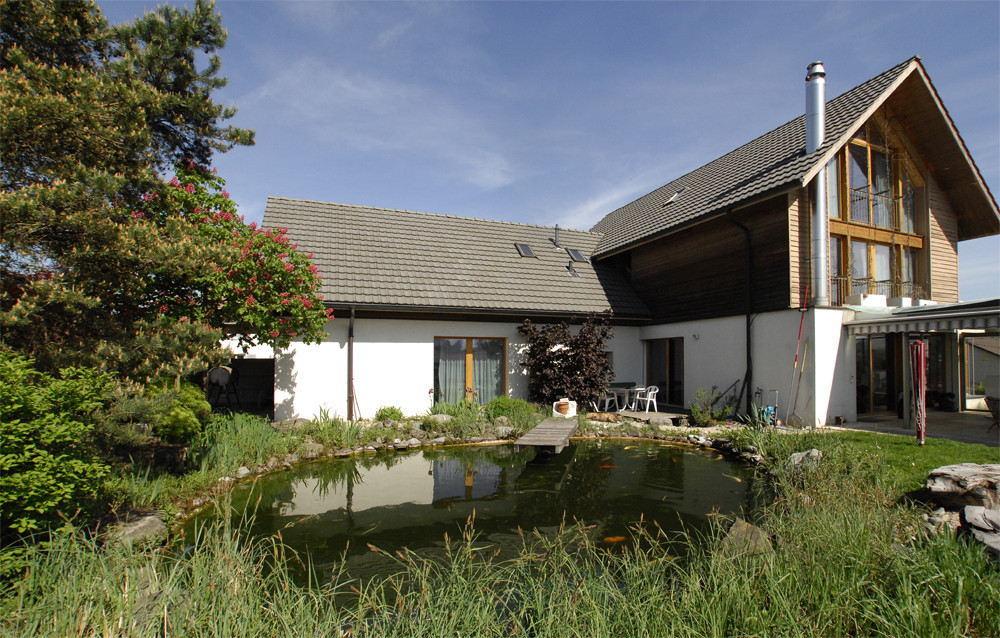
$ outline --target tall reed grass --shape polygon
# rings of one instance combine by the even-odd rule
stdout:
[[[184,554],[98,546],[74,534],[59,535],[47,546],[33,549],[24,575],[4,592],[0,630],[3,635],[156,636],[584,636],[1000,636],[1000,570],[987,564],[984,552],[958,536],[922,534],[917,511],[897,505],[899,493],[878,450],[842,438],[792,435],[781,441],[762,440],[779,459],[786,451],[819,447],[826,453],[820,466],[807,474],[787,473],[777,465],[778,498],[761,513],[758,524],[774,538],[774,552],[756,555],[719,551],[724,522],[701,535],[681,535],[689,547],[679,556],[670,540],[652,524],[636,528],[634,542],[610,551],[597,544],[584,527],[572,526],[550,535],[524,533],[523,548],[515,559],[499,560],[488,540],[477,535],[472,520],[449,541],[445,560],[432,560],[404,551],[396,555],[399,572],[378,581],[354,582],[345,574],[335,575],[335,582],[296,587],[286,566],[309,559],[284,548],[277,539],[252,543],[228,524],[226,514]]]

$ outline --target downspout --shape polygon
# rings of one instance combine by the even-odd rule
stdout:
[[[347,350],[347,416],[348,422],[353,422],[355,418],[354,413],[354,396],[353,373],[353,352],[354,338],[355,306],[350,306],[350,315],[348,335]]]
[[[829,233],[828,224],[827,168],[824,164],[816,176],[816,200],[813,208],[812,239],[812,286],[815,293],[814,307],[829,306],[827,245]],[[823,145],[825,138],[825,79],[826,73],[822,62],[814,62],[807,67],[806,108],[806,153],[811,154]]]
[[[744,232],[746,243],[746,266],[745,289],[745,333],[746,351],[745,355],[746,369],[744,379],[737,402],[737,408],[741,400],[745,395],[746,401],[745,414],[751,414],[753,364],[752,355],[752,255],[751,235],[749,228],[735,219],[731,208],[726,213],[728,220]]]

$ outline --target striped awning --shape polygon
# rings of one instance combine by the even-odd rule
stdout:
[[[966,330],[1000,330],[1000,299],[983,302],[945,304],[915,308],[902,308],[885,315],[861,317],[844,323],[851,335],[898,333],[954,332]]]

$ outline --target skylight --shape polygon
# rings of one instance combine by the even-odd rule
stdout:
[[[665,207],[675,202],[686,189],[686,187],[682,187],[674,193],[669,199],[664,202],[662,206]]]
[[[536,257],[534,252],[530,245],[523,243],[516,243],[515,246],[519,253],[521,257],[528,257],[532,258]]]
[[[573,261],[578,262],[587,262],[587,258],[583,255],[581,251],[577,249],[572,249],[566,248],[567,251]]]

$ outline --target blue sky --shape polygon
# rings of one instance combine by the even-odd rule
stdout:
[[[803,113],[805,68],[811,61],[823,60],[827,73],[829,99],[914,55],[919,55],[995,198],[1000,190],[1000,2],[426,2],[222,1],[217,4],[229,33],[221,72],[231,80],[216,100],[239,108],[233,124],[256,130],[257,144],[218,156],[215,164],[247,220],[260,221],[268,195],[311,199],[586,229],[615,209]],[[960,293],[963,300],[1000,295],[1000,236],[960,243]],[[108,0],[99,3],[111,23],[130,20],[158,3]]]

